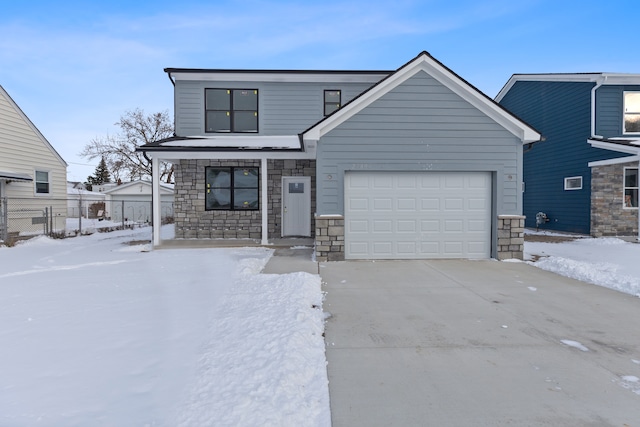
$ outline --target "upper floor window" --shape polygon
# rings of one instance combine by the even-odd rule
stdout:
[[[205,182],[206,186],[205,201],[205,210],[257,210],[259,206],[259,169],[248,167],[205,167]]]
[[[254,132],[258,132],[258,89],[205,89],[205,128],[206,132],[235,132],[239,133]]]
[[[324,114],[325,116],[329,115],[338,110],[341,106],[341,90],[324,90]]]
[[[624,92],[624,121],[623,125],[624,133],[640,133],[640,92]]]
[[[49,172],[45,171],[39,171],[35,170],[35,190],[36,194],[50,194]]]
[[[638,208],[638,168],[624,168],[624,208]]]

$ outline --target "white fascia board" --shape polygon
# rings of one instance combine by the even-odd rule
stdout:
[[[588,139],[587,141],[592,147],[597,148],[613,151],[631,154],[637,155],[640,154],[640,146],[635,147],[617,144],[609,143],[603,141]]]
[[[513,116],[465,82],[453,74],[426,55],[421,55],[410,64],[399,70],[393,75],[372,88],[350,103],[346,105],[333,115],[319,123],[304,134],[305,139],[318,140],[324,135],[350,118],[378,99],[422,70],[484,113],[517,137],[524,143],[540,141],[540,134]]]
[[[252,72],[217,72],[213,73],[201,72],[171,72],[170,75],[175,81],[221,81],[264,82],[285,82],[298,83],[302,82],[323,83],[369,83],[373,84],[388,76],[391,73],[347,73],[343,74],[337,73],[288,73],[266,72],[262,73]]]
[[[588,165],[590,167],[604,166],[618,164],[633,162],[637,162],[640,161],[640,156],[636,155],[632,155],[634,156],[629,156],[617,158],[598,161],[589,162]]]

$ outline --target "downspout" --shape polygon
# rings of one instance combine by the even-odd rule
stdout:
[[[603,137],[595,134],[596,128],[596,92],[598,88],[605,84],[607,77],[605,74],[596,80],[596,85],[592,88],[591,93],[591,128],[590,137],[602,138]]]

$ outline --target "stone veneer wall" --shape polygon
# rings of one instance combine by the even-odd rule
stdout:
[[[525,217],[517,215],[498,215],[498,235],[497,256],[498,260],[513,259],[523,259],[524,245],[524,227]]]
[[[624,167],[638,167],[637,161],[620,164],[592,167],[591,174],[591,235],[595,237],[610,236],[635,236],[638,232],[638,209],[624,209],[623,204]]]
[[[344,216],[332,215],[330,216],[317,216],[315,222],[315,247],[316,259],[318,262],[331,261],[343,261],[345,258],[344,237],[345,239],[344,222]]]
[[[205,167],[213,166],[260,167],[260,160],[183,160],[175,163],[175,200],[174,204],[175,226],[175,237],[179,239],[243,238],[261,239],[261,210],[240,211],[205,210]],[[315,160],[268,160],[268,189],[269,193],[268,210],[268,238],[281,238],[281,214],[282,186],[281,177],[286,176],[311,176],[311,226],[312,234],[314,229],[315,195]]]

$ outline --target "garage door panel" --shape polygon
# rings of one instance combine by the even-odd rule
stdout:
[[[349,259],[400,259],[423,258],[489,258],[491,248],[491,173],[469,172],[348,172],[345,177],[345,256]]]
[[[438,212],[440,209],[440,199],[438,198],[421,198],[421,201],[420,206],[422,211],[433,211]]]
[[[352,233],[369,233],[369,221],[367,220],[348,220],[348,224],[349,228]]]
[[[397,221],[396,222],[396,231],[401,233],[403,232],[407,233],[405,232],[415,233],[417,230],[417,220],[399,220]]]
[[[391,220],[373,220],[372,223],[373,224],[372,231],[374,233],[392,233],[393,231],[393,221]]]
[[[383,211],[392,211],[393,207],[393,199],[391,198],[374,198],[373,201],[373,209],[378,212]]]
[[[366,198],[353,198],[348,201],[348,209],[352,211],[359,210],[366,212],[370,211],[369,210],[369,200]]]

